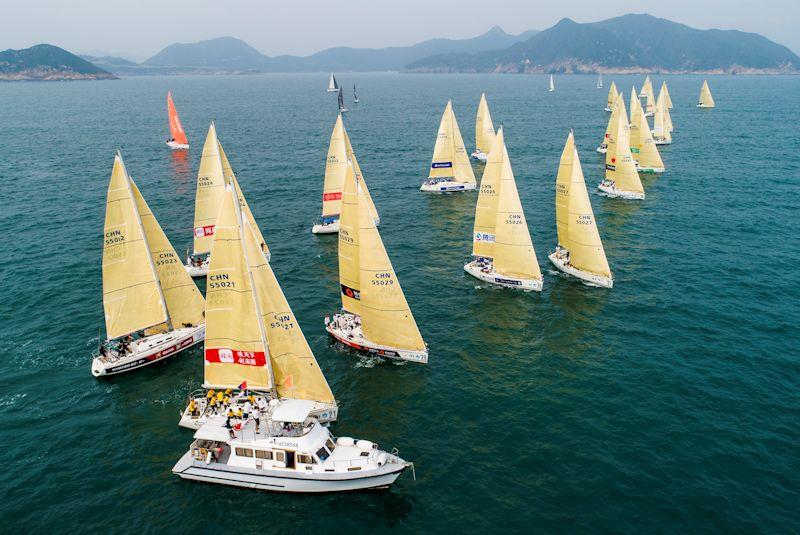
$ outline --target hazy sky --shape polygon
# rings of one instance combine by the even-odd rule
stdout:
[[[800,53],[800,0],[642,0],[635,2],[616,0],[560,0],[556,2],[541,2],[533,0],[293,0],[281,2],[270,0],[0,0],[0,49],[25,47],[43,42],[59,45],[73,52],[92,52],[101,51],[124,54],[138,60],[148,57],[172,42],[187,42],[227,35],[242,38],[266,55],[287,54],[305,55],[332,46],[378,47],[410,44],[433,37],[465,38],[479,34],[496,24],[511,34],[533,28],[545,29],[565,16],[584,23],[632,12],[644,12],[700,28],[737,29],[760,33]]]

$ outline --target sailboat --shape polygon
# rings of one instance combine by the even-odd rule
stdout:
[[[598,76],[596,88],[599,89],[603,88],[602,72]]]
[[[329,83],[327,88],[327,92],[334,92],[339,91],[340,87],[333,73],[332,72],[329,79]]]
[[[204,361],[206,387],[218,391],[191,401],[182,419],[202,412],[198,404],[205,402],[201,417],[196,417],[194,441],[172,469],[173,473],[185,479],[282,492],[325,492],[388,487],[410,464],[393,453],[379,450],[373,442],[346,437],[334,438],[325,423],[336,410],[335,399],[269,265],[259,246],[252,226],[243,215],[230,184],[225,191],[214,237],[214,253],[209,274],[207,319],[209,336],[206,340]],[[219,407],[210,407],[219,393],[223,394]]]
[[[665,92],[662,90],[657,100],[655,109],[654,122],[654,127],[652,133],[655,145],[667,145],[672,143],[671,129],[670,125],[669,112],[665,99]]]
[[[653,139],[649,125],[643,109],[633,89],[631,97],[630,147],[633,157],[637,164],[638,171],[644,173],[663,173],[666,169]]]
[[[353,91],[354,103],[358,103],[359,101],[356,91],[356,86],[357,85],[353,84]]]
[[[184,150],[189,148],[187,136],[186,135],[174,104],[171,91],[168,91],[167,100],[169,126],[171,138],[165,142],[167,146],[174,150]]]
[[[707,80],[704,80],[700,93],[699,100],[697,107],[702,108],[715,108],[715,102],[711,94],[710,89],[707,83]]]
[[[358,173],[362,178],[361,185],[364,192],[370,213],[376,225],[380,224],[380,218],[375,207],[362,174],[340,114],[337,118],[331,137],[326,163],[322,200],[322,213],[317,222],[312,228],[312,234],[326,234],[339,233],[339,220],[342,203],[342,194],[347,168],[347,160],[351,161]]]
[[[338,103],[339,113],[344,113],[350,111],[345,107],[344,103],[343,94],[341,89],[339,89],[338,94]]]
[[[609,288],[613,287],[613,278],[606,258],[589,198],[577,150],[574,141],[574,134],[570,132],[562,153],[556,181],[556,210],[558,245],[555,251],[548,256],[554,266],[563,272],[576,277],[590,284]]]
[[[665,95],[665,102],[667,106],[668,109],[672,109],[673,105],[671,99],[667,86],[666,81],[662,81],[662,85],[659,94],[661,94]]]
[[[483,161],[487,161],[488,153],[493,145],[495,133],[485,94],[482,93],[479,104],[476,120],[475,132],[476,146],[476,150],[470,155],[474,158]]]
[[[551,74],[549,78],[549,87],[548,91],[550,92],[554,92],[555,91],[554,80],[552,74]]]
[[[614,81],[612,83],[609,89],[605,111],[609,112],[613,112],[613,105],[615,101],[618,94],[618,91]]]
[[[473,190],[477,187],[473,169],[467,154],[457,121],[452,108],[452,104],[449,100],[440,122],[428,179],[423,182],[420,190],[430,192],[447,192]]]
[[[343,195],[338,247],[339,277],[343,312],[325,318],[325,328],[333,338],[354,349],[372,354],[419,363],[426,363],[428,359],[428,349],[422,338],[378,231],[371,216],[366,196],[362,186],[362,177],[352,162],[348,160]]]
[[[107,339],[100,347],[100,354],[92,360],[91,372],[96,377],[117,374],[134,370],[165,359],[201,342],[205,337],[204,299],[194,283],[181,267],[180,260],[126,168],[121,155],[117,151],[107,195],[102,269],[103,279],[103,299]]]
[[[617,94],[612,104],[611,105],[612,111],[603,139],[597,149],[597,152],[604,154],[607,153],[608,141],[613,134],[616,127],[616,123],[620,113],[620,107],[619,105],[622,101],[621,95]],[[623,119],[627,124],[627,112]]]
[[[215,225],[226,185],[233,184],[242,205],[242,209],[248,219],[252,221],[254,227],[258,229],[252,214],[217,136],[215,125],[212,121],[205,141],[199,167],[195,203],[193,252],[187,255],[185,267],[191,277],[205,277],[208,269]],[[269,260],[270,256],[268,247],[259,230],[259,242]]]
[[[464,265],[464,270],[475,278],[498,286],[528,290],[542,291],[543,281],[517,188],[504,140],[503,127],[497,132],[483,176],[477,202],[473,236],[473,255],[476,259]]]
[[[598,185],[598,189],[610,197],[615,197],[640,200],[645,198],[645,194],[630,148],[630,126],[627,119],[627,113],[623,100],[620,96],[616,105],[619,112],[616,115],[611,134],[607,139],[607,147],[605,166],[605,179]]]

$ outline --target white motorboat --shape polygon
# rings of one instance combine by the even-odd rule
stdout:
[[[325,327],[327,332],[338,341],[358,351],[389,358],[421,363],[428,363],[428,349],[418,350],[403,349],[376,344],[364,337],[361,324],[361,319],[358,315],[342,312],[325,318]]]
[[[487,262],[481,263],[479,258],[463,266],[465,272],[480,280],[499,286],[527,291],[541,291],[543,287],[543,279],[521,279],[498,274],[493,270],[491,262]]]
[[[395,450],[388,452],[379,449],[374,442],[346,437],[334,438],[330,431],[311,415],[311,401],[290,399],[283,401],[274,401],[266,415],[262,415],[259,424],[251,419],[238,421],[221,416],[214,417],[198,429],[188,450],[173,467],[173,473],[185,479],[279,492],[301,492],[316,493],[388,488],[412,464],[400,458]]]
[[[429,192],[434,192],[443,193],[461,191],[476,190],[476,183],[460,182],[443,178],[426,180],[420,187],[420,191]]]
[[[105,354],[100,354],[93,359],[91,371],[94,376],[98,377],[117,374],[134,370],[165,359],[193,346],[203,341],[205,336],[205,325],[185,327],[136,339],[128,343],[121,342],[115,347],[104,346],[102,350]]]
[[[612,278],[599,275],[578,269],[569,263],[569,254],[562,249],[558,248],[555,252],[551,253],[548,257],[555,267],[561,271],[584,281],[591,285],[609,288],[613,288],[613,280]]]

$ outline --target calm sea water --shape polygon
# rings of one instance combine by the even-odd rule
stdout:
[[[314,236],[308,231],[320,208],[321,184],[329,135],[336,116],[335,95],[325,93],[327,75],[148,78],[89,83],[0,84],[0,303],[0,441],[3,453],[1,532],[7,529],[136,532],[221,530],[298,532],[333,527],[375,531],[503,530],[546,532],[605,532],[790,531],[800,526],[799,272],[800,154],[799,77],[711,77],[717,109],[695,109],[701,77],[669,77],[676,142],[661,152],[669,172],[644,179],[648,199],[639,203],[591,196],[615,282],[611,291],[586,286],[550,271],[545,255],[556,246],[553,182],[568,129],[574,128],[590,192],[602,177],[601,156],[594,152],[606,127],[605,90],[596,90],[594,76],[556,76],[557,92],[548,93],[544,76],[420,75],[341,75],[348,103],[350,84],[358,84],[360,100],[345,121],[381,217],[381,234],[431,353],[427,367],[373,361],[336,348],[324,336],[323,317],[339,308],[335,236]],[[407,472],[389,492],[318,496],[279,495],[182,481],[169,471],[191,441],[191,432],[176,427],[187,393],[202,382],[200,348],[166,363],[111,380],[98,381],[90,376],[90,355],[103,331],[100,269],[104,200],[115,149],[121,146],[127,165],[177,250],[190,247],[194,185],[203,138],[212,118],[273,255],[273,267],[342,408],[334,433],[370,438],[416,462],[417,481]],[[480,93],[486,91],[495,125],[505,125],[506,140],[537,255],[546,277],[541,295],[484,288],[461,270],[470,252],[475,194],[424,195],[417,188],[426,175],[441,112],[450,97],[470,151],[473,147],[475,114]],[[171,88],[193,147],[186,155],[166,150],[165,93]],[[643,78],[615,76],[626,95]]]

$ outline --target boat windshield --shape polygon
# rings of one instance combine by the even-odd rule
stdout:
[[[319,449],[316,453],[316,455],[319,459],[322,463],[323,462],[330,456],[330,452],[323,446],[323,447]]]

